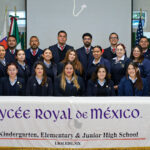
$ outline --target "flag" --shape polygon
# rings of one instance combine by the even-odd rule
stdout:
[[[0,45],[3,45],[6,50],[8,48],[7,43],[7,9],[6,7],[4,21],[4,25],[3,30],[0,36]]]
[[[21,49],[21,42],[19,32],[17,21],[17,18],[19,17],[15,16],[10,16],[11,18],[11,23],[10,28],[9,35],[12,35],[16,37],[17,43],[16,49]]]
[[[136,45],[139,44],[140,39],[143,35],[143,30],[142,21],[141,17],[140,17],[138,26],[136,36]]]

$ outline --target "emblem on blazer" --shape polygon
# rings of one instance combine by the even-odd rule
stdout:
[[[123,64],[121,64],[121,67],[124,68],[126,66]]]
[[[107,88],[110,86],[106,85],[106,89]]]
[[[34,83],[33,85],[35,88],[36,84],[36,83]]]
[[[17,85],[20,87],[18,88],[22,88],[22,84],[18,81],[17,80]]]
[[[45,86],[48,87],[48,83],[46,83]]]

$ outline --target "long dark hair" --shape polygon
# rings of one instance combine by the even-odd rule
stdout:
[[[133,47],[130,57],[133,61],[135,58],[133,55],[133,52],[135,48],[138,48],[140,52],[140,57],[138,58],[138,62],[141,63],[144,59],[143,52],[142,51],[142,47],[139,45],[137,45]]]
[[[97,76],[99,69],[104,68],[106,72],[106,78],[105,76],[106,81],[110,80],[110,73],[109,75],[108,70],[105,65],[101,64],[97,66],[96,70],[92,75],[91,79],[94,83],[95,82],[98,80],[98,74]]]
[[[36,76],[35,70],[37,66],[37,65],[41,65],[43,68],[43,77],[41,85],[44,86],[47,81],[47,76],[44,64],[42,63],[44,62],[39,61],[35,63],[34,68],[34,76]]]
[[[140,72],[138,66],[136,62],[130,62],[127,68],[126,75],[127,79],[129,75],[128,73],[128,69],[129,65],[132,65],[136,72],[136,76],[137,79],[135,84],[135,88],[139,89],[137,90],[142,90],[143,86],[142,77],[141,79]],[[138,71],[136,71],[136,70],[137,70]]]

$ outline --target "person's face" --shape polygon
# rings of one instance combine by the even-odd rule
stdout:
[[[13,65],[9,65],[7,70],[7,74],[10,76],[8,77],[15,78],[18,72],[17,68],[15,68],[17,67]]]
[[[142,48],[143,49],[148,49],[149,43],[149,42],[146,38],[142,38],[139,43],[139,44]]]
[[[96,47],[96,48],[93,49],[93,56],[95,59],[99,59],[101,57],[102,53],[100,49]]]
[[[98,71],[97,75],[99,80],[104,80],[106,76],[106,70],[104,68],[100,68]]]
[[[72,51],[72,53],[71,51],[68,57],[68,60],[72,62],[74,61],[76,56],[75,54],[76,53]]]
[[[8,40],[7,44],[8,42],[8,48],[13,49],[15,49],[17,44],[16,39],[13,37],[9,37]]]
[[[43,76],[44,70],[43,71],[43,66],[39,64],[38,64],[35,69],[35,74],[38,76]]]
[[[17,54],[17,60],[21,62],[24,62],[25,60],[25,52],[23,51],[19,51]]]
[[[66,44],[67,38],[66,34],[64,33],[59,33],[58,37],[57,40],[58,38],[58,43],[62,45]]]
[[[134,47],[133,54],[134,58],[139,58],[141,54],[140,50],[136,47],[135,49]]]
[[[35,50],[39,47],[39,43],[40,44],[38,39],[34,37],[30,39],[30,47],[34,50]]]
[[[52,52],[49,50],[47,50],[43,53],[43,57],[46,61],[50,61],[52,58]]]
[[[136,76],[136,69],[132,66],[134,65],[129,65],[128,68],[128,74],[131,78],[135,78]]]
[[[84,36],[83,41],[83,42],[85,46],[86,47],[87,47],[91,46],[92,40],[89,36]]]
[[[68,64],[65,66],[65,70],[64,71],[66,76],[68,77],[72,77],[74,70],[73,71],[73,66],[71,64]]]
[[[116,52],[117,57],[121,58],[125,53],[125,52],[124,48],[120,45],[118,47],[117,45]]]
[[[110,39],[110,44],[113,45],[117,45],[117,44],[119,40],[116,34],[113,34],[111,35],[109,41]]]
[[[4,59],[6,53],[5,49],[1,46],[0,47],[0,59]]]

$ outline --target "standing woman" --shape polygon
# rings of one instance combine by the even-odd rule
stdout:
[[[137,45],[133,48],[133,49],[131,53],[131,56],[130,57],[133,62],[136,62],[140,70],[140,74],[142,78],[146,78],[147,82],[148,80],[148,84],[150,87],[150,60],[149,60],[145,58],[144,57],[142,53],[142,49],[141,46]]]
[[[118,85],[121,79],[125,76],[126,72],[126,69],[129,63],[130,59],[126,57],[126,50],[124,44],[120,43],[116,46],[116,58],[115,56],[112,60],[111,67],[111,78],[114,83],[114,88],[117,92],[118,88]]]
[[[23,78],[24,78],[24,79],[26,83],[30,75],[30,70],[29,66],[25,63],[25,51],[21,49],[19,50],[17,50],[16,53],[16,60],[18,68],[18,72],[17,76]]]
[[[118,95],[121,96],[146,96],[150,95],[148,93],[149,88],[148,90],[148,85],[146,79],[142,78],[141,78],[139,69],[137,63],[132,62],[130,63],[129,64],[127,68],[127,72],[125,78],[124,76],[120,82],[118,89]]]
[[[6,51],[4,47],[5,46],[0,45],[0,78],[3,77],[5,77],[7,75],[6,68],[6,67],[8,63],[8,61],[5,56],[6,56]]]
[[[68,62],[68,61],[72,62],[73,66],[74,64],[76,76],[77,75],[82,77],[83,75],[83,69],[82,65],[78,59],[78,57],[76,51],[73,49],[69,49],[71,50],[68,50],[64,59],[64,60],[59,63],[58,63],[57,67],[58,65],[58,74],[62,73],[64,66],[64,64]]]
[[[52,96],[53,92],[53,87],[51,78],[47,77],[44,64],[41,62],[36,62],[36,64],[34,66],[34,72],[33,76],[32,76],[28,79],[26,91],[26,95],[29,96]]]
[[[82,78],[76,75],[74,67],[72,62],[68,62],[64,64],[64,68],[62,73],[56,78],[55,83],[55,92],[54,90],[55,96],[83,96],[85,94],[85,90],[84,83]]]
[[[88,81],[87,94],[87,96],[115,96],[115,91],[113,86],[114,86],[113,82],[110,80],[107,68],[103,65],[99,65],[96,70],[93,74],[91,80]]]
[[[6,77],[1,78],[0,81],[0,95],[7,96],[21,96],[25,95],[25,84],[24,79],[21,78],[17,76],[18,70],[18,68],[16,64],[15,63],[12,63],[8,64],[6,69],[7,71],[8,76]]]
[[[51,50],[48,48],[47,48],[43,50],[43,53],[41,58],[40,61],[42,61],[45,67],[47,76],[51,78],[52,80],[53,82],[55,77],[56,77],[57,73],[57,66],[54,62],[53,60],[53,56]]]

